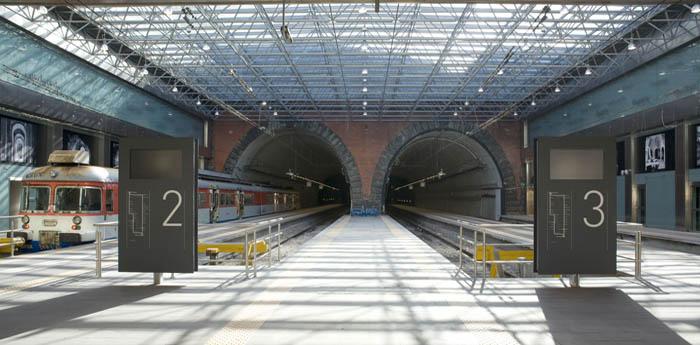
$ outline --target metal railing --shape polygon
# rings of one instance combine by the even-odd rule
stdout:
[[[484,224],[476,223],[461,220],[457,220],[460,224],[459,231],[459,265],[460,271],[463,267],[464,259],[473,261],[473,279],[475,282],[480,262],[482,266],[482,279],[486,281],[487,275],[487,264],[514,264],[518,265],[531,264],[535,261],[521,258],[513,260],[495,259],[495,251],[496,247],[524,247],[531,248],[534,246],[532,241],[524,242],[492,243],[487,243],[488,227],[499,227],[512,226],[512,224],[498,224],[488,223]],[[468,226],[473,233],[473,239],[464,238],[464,226]],[[472,246],[473,257],[468,256],[464,250],[464,243],[466,243]],[[488,259],[488,249],[490,245],[493,249],[494,259]],[[478,259],[477,250],[481,249],[481,260]],[[479,234],[481,234],[481,248],[478,248],[479,242]]]
[[[0,230],[0,234],[9,234],[10,242],[9,240],[10,252],[10,256],[14,256],[16,247],[15,243],[14,234],[15,232],[20,230],[20,223],[19,219],[23,216],[16,215],[14,216],[0,216],[0,220],[8,220],[10,223],[10,229],[4,230]]]
[[[522,226],[527,226],[529,225],[513,224],[476,223],[462,220],[455,220],[460,224],[459,229],[459,245],[458,250],[459,266],[460,272],[463,268],[465,259],[473,262],[473,281],[475,281],[478,274],[478,267],[480,262],[482,266],[482,278],[485,282],[487,278],[487,264],[495,265],[504,264],[513,264],[520,265],[520,269],[525,264],[533,264],[535,260],[528,260],[523,258],[519,258],[511,260],[495,259],[495,249],[498,247],[519,247],[534,248],[533,241],[523,242],[491,243],[487,243],[487,236],[492,228]],[[634,245],[634,258],[630,258],[617,254],[618,258],[622,258],[629,262],[634,262],[634,277],[638,280],[642,281],[642,231],[635,231],[635,240],[617,239],[618,243]],[[473,239],[465,238],[464,233],[465,226],[473,232]],[[488,259],[488,245],[493,249],[494,259]],[[472,247],[472,256],[468,255],[464,244]],[[477,250],[481,250],[481,260],[478,259]],[[481,239],[479,242],[479,234],[481,234]],[[477,247],[481,244],[481,248]]]
[[[111,221],[107,222],[98,223],[94,224],[95,228],[95,233],[96,263],[96,277],[101,279],[102,275],[102,260],[103,262],[102,253],[102,243],[104,239],[104,233],[103,229],[109,227],[118,227],[118,221]]]
[[[245,231],[244,240],[244,253],[243,258],[245,265],[245,273],[246,277],[249,277],[249,270],[252,266],[253,277],[257,277],[257,259],[267,256],[269,257],[268,267],[271,267],[273,263],[273,257],[272,252],[274,240],[276,240],[277,261],[279,262],[281,257],[281,241],[282,237],[281,224],[285,219],[281,217],[254,223],[256,225]],[[258,241],[268,241],[268,250],[264,253],[258,255],[257,248]],[[264,228],[260,228],[261,225],[267,225],[267,234],[261,237],[257,237],[257,232],[266,230]],[[273,234],[272,228],[275,224],[277,228]],[[249,239],[252,235],[252,247],[250,244]]]

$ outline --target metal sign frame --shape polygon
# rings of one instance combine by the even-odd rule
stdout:
[[[197,270],[197,255],[196,250],[197,232],[196,191],[197,182],[196,157],[197,144],[193,138],[121,138],[120,145],[119,191],[119,272],[155,272],[191,273]]]
[[[534,240],[535,244],[535,271],[541,274],[616,274],[616,176],[615,172],[616,160],[616,140],[611,137],[565,137],[563,138],[538,138],[535,142],[536,181],[535,220]]]

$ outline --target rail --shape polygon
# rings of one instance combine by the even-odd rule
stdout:
[[[530,241],[525,242],[487,243],[487,237],[493,228],[497,228],[519,226],[516,224],[510,224],[478,223],[456,219],[459,224],[459,244],[458,249],[459,267],[460,271],[464,268],[465,259],[473,262],[473,282],[477,279],[479,262],[482,266],[482,279],[484,282],[487,278],[487,265],[514,264],[519,265],[519,269],[522,271],[522,265],[529,264],[533,264],[534,260],[529,260],[523,256],[512,259],[495,258],[495,248],[500,247],[519,247],[534,248],[534,243]],[[638,230],[635,233],[635,240],[617,239],[618,243],[634,246],[634,258],[630,258],[620,255],[618,257],[630,262],[634,262],[634,276],[636,280],[642,281],[642,232]],[[466,238],[464,234],[465,227],[473,232],[473,239]],[[472,246],[472,256],[468,255],[464,244]],[[489,260],[488,249],[492,248],[493,258]],[[480,251],[481,257],[480,259],[477,251]],[[478,239],[481,234],[481,240]]]
[[[4,230],[0,230],[0,233],[5,234],[9,234],[8,238],[10,238],[9,242],[10,252],[10,257],[14,256],[16,248],[16,243],[14,235],[15,231],[19,231],[19,226],[20,222],[16,220],[20,220],[23,216],[16,215],[14,216],[0,216],[0,220],[9,220],[10,224],[10,229]]]
[[[102,275],[102,260],[103,262],[102,253],[102,243],[104,239],[104,233],[103,229],[110,227],[118,227],[118,221],[111,221],[107,222],[98,223],[94,224],[95,228],[95,233],[96,263],[96,277],[101,279]]]

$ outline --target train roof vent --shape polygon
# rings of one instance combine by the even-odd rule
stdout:
[[[48,162],[50,164],[78,164],[89,165],[89,153],[85,151],[71,150],[56,150],[49,155]]]

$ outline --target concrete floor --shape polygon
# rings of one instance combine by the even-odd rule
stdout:
[[[627,277],[587,277],[582,280],[583,289],[565,289],[562,281],[554,278],[487,280],[482,289],[481,280],[473,288],[471,279],[462,275],[455,277],[455,267],[389,217],[343,217],[278,265],[260,272],[257,279],[243,280],[240,266],[202,266],[200,272],[192,275],[180,275],[158,287],[148,286],[151,276],[143,274],[126,274],[108,270],[100,281],[84,275],[16,291],[0,292],[0,342],[10,344],[164,344],[177,343],[200,344],[464,344],[700,344],[700,264],[696,255],[647,248],[644,269],[646,285]],[[619,264],[622,271],[631,272],[631,264]],[[11,269],[3,261],[0,270]]]

